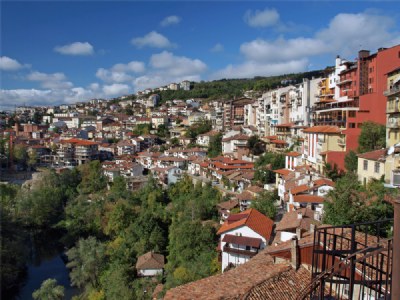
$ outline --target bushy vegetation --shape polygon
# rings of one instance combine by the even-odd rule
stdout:
[[[210,100],[221,99],[231,99],[234,97],[239,97],[243,96],[244,91],[252,90],[260,92],[275,88],[282,85],[282,80],[290,79],[297,83],[301,82],[303,78],[309,78],[323,76],[322,71],[313,71],[309,72],[292,74],[286,74],[277,76],[263,77],[255,77],[251,79],[224,79],[206,82],[192,82],[192,88],[190,91],[178,90],[177,91],[171,90],[162,91],[158,92],[162,102],[177,99],[182,99],[201,98]]]
[[[167,259],[164,276],[159,277],[157,281],[170,287],[211,275],[218,271],[215,248],[217,244],[216,237],[217,212],[214,206],[222,200],[219,192],[210,185],[193,185],[189,177],[185,177],[178,183],[165,190],[161,189],[151,177],[146,186],[136,192],[127,191],[124,178],[116,178],[112,186],[108,190],[105,178],[101,175],[99,162],[95,161],[59,175],[51,171],[45,172],[43,178],[27,189],[9,185],[0,185],[1,193],[1,212],[2,242],[1,254],[2,268],[2,295],[7,295],[9,288],[16,286],[27,265],[25,233],[34,228],[38,234],[51,227],[60,231],[64,245],[70,250],[66,252],[72,285],[81,288],[81,299],[145,299],[152,294],[143,295],[143,290],[154,286],[155,282],[137,277],[135,269],[137,257],[149,251],[154,251],[165,255]],[[51,279],[43,283],[42,287],[35,292],[35,297],[40,297],[43,292],[51,291],[58,295],[62,294],[55,281]]]

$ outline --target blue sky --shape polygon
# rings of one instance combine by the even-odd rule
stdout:
[[[337,54],[353,61],[359,48],[375,51],[380,47],[389,47],[400,43],[400,4],[396,1],[378,2],[284,1],[276,2],[268,1],[246,2],[242,1],[198,2],[181,1],[115,2],[102,1],[38,2],[2,1],[1,6],[1,52],[0,69],[2,77],[0,106],[5,107],[16,104],[49,105],[87,100],[96,97],[111,98],[140,90],[186,79],[195,81],[225,78],[241,78],[273,75],[319,69],[332,65]]]

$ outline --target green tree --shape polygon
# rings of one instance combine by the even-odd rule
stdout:
[[[55,279],[48,279],[44,281],[43,281],[40,288],[34,291],[32,295],[33,299],[38,300],[56,300],[63,299],[64,297],[64,287],[60,285],[57,285],[57,280]]]
[[[357,172],[358,164],[358,159],[357,155],[354,151],[350,150],[350,151],[345,157],[345,167],[348,172]]]
[[[86,164],[82,165],[78,167],[82,177],[82,180],[78,187],[79,192],[83,194],[88,194],[98,192],[105,189],[107,182],[106,178],[103,174],[101,165],[100,161],[96,160]]]
[[[332,180],[335,181],[342,176],[342,175],[336,164],[333,164],[333,166],[329,163],[325,163],[324,168],[325,175]]]
[[[67,251],[68,260],[67,267],[71,269],[70,276],[72,285],[76,286],[80,288],[86,287],[91,287],[95,288],[99,286],[99,279],[105,263],[106,257],[104,244],[100,242],[94,237],[90,237],[86,239],[80,239],[76,245],[76,246]]]
[[[213,158],[218,156],[221,155],[222,151],[222,135],[223,134],[219,133],[218,134],[211,137],[210,139],[210,143],[208,149],[208,157]]]
[[[32,149],[32,150],[28,152],[28,162],[27,162],[30,167],[34,167],[37,163],[38,159],[37,151],[34,149]]]
[[[386,129],[385,125],[378,124],[371,121],[367,121],[362,124],[361,131],[358,142],[359,146],[358,147],[358,152],[363,153],[380,149],[385,148],[386,144]]]
[[[362,195],[363,189],[359,182],[356,174],[350,172],[336,181],[335,189],[329,192],[324,203],[324,212],[325,210],[323,221],[327,224],[336,225],[351,224],[363,221],[365,213],[366,202],[365,195]]]
[[[248,139],[247,146],[252,154],[255,155],[259,155],[265,152],[265,144],[261,141],[257,135],[253,135]]]
[[[271,219],[274,220],[275,217],[277,212],[277,209],[274,203],[278,199],[279,199],[277,190],[276,189],[273,191],[265,191],[260,194],[257,198],[252,201],[251,206],[253,208],[254,208]]]
[[[13,154],[14,160],[18,163],[22,165],[25,165],[27,161],[27,156],[28,158],[26,147],[23,145],[18,144],[14,146],[13,150]]]

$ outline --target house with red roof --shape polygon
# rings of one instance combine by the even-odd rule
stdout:
[[[245,263],[258,253],[262,249],[266,248],[270,241],[272,235],[274,222],[272,220],[255,209],[251,208],[238,214],[231,214],[225,221],[217,233],[220,237],[218,249],[221,253],[222,268],[223,272],[227,267],[236,266]]]

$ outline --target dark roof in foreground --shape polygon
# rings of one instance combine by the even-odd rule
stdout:
[[[297,292],[310,282],[311,277],[309,272],[301,266],[296,272],[289,263],[274,264],[273,258],[264,251],[262,251],[248,262],[222,274],[209,277],[171,289],[166,293],[165,300],[175,299],[179,300],[194,299],[198,300],[243,299],[266,299],[281,300],[294,299]],[[275,288],[277,292],[265,290],[271,288]]]

